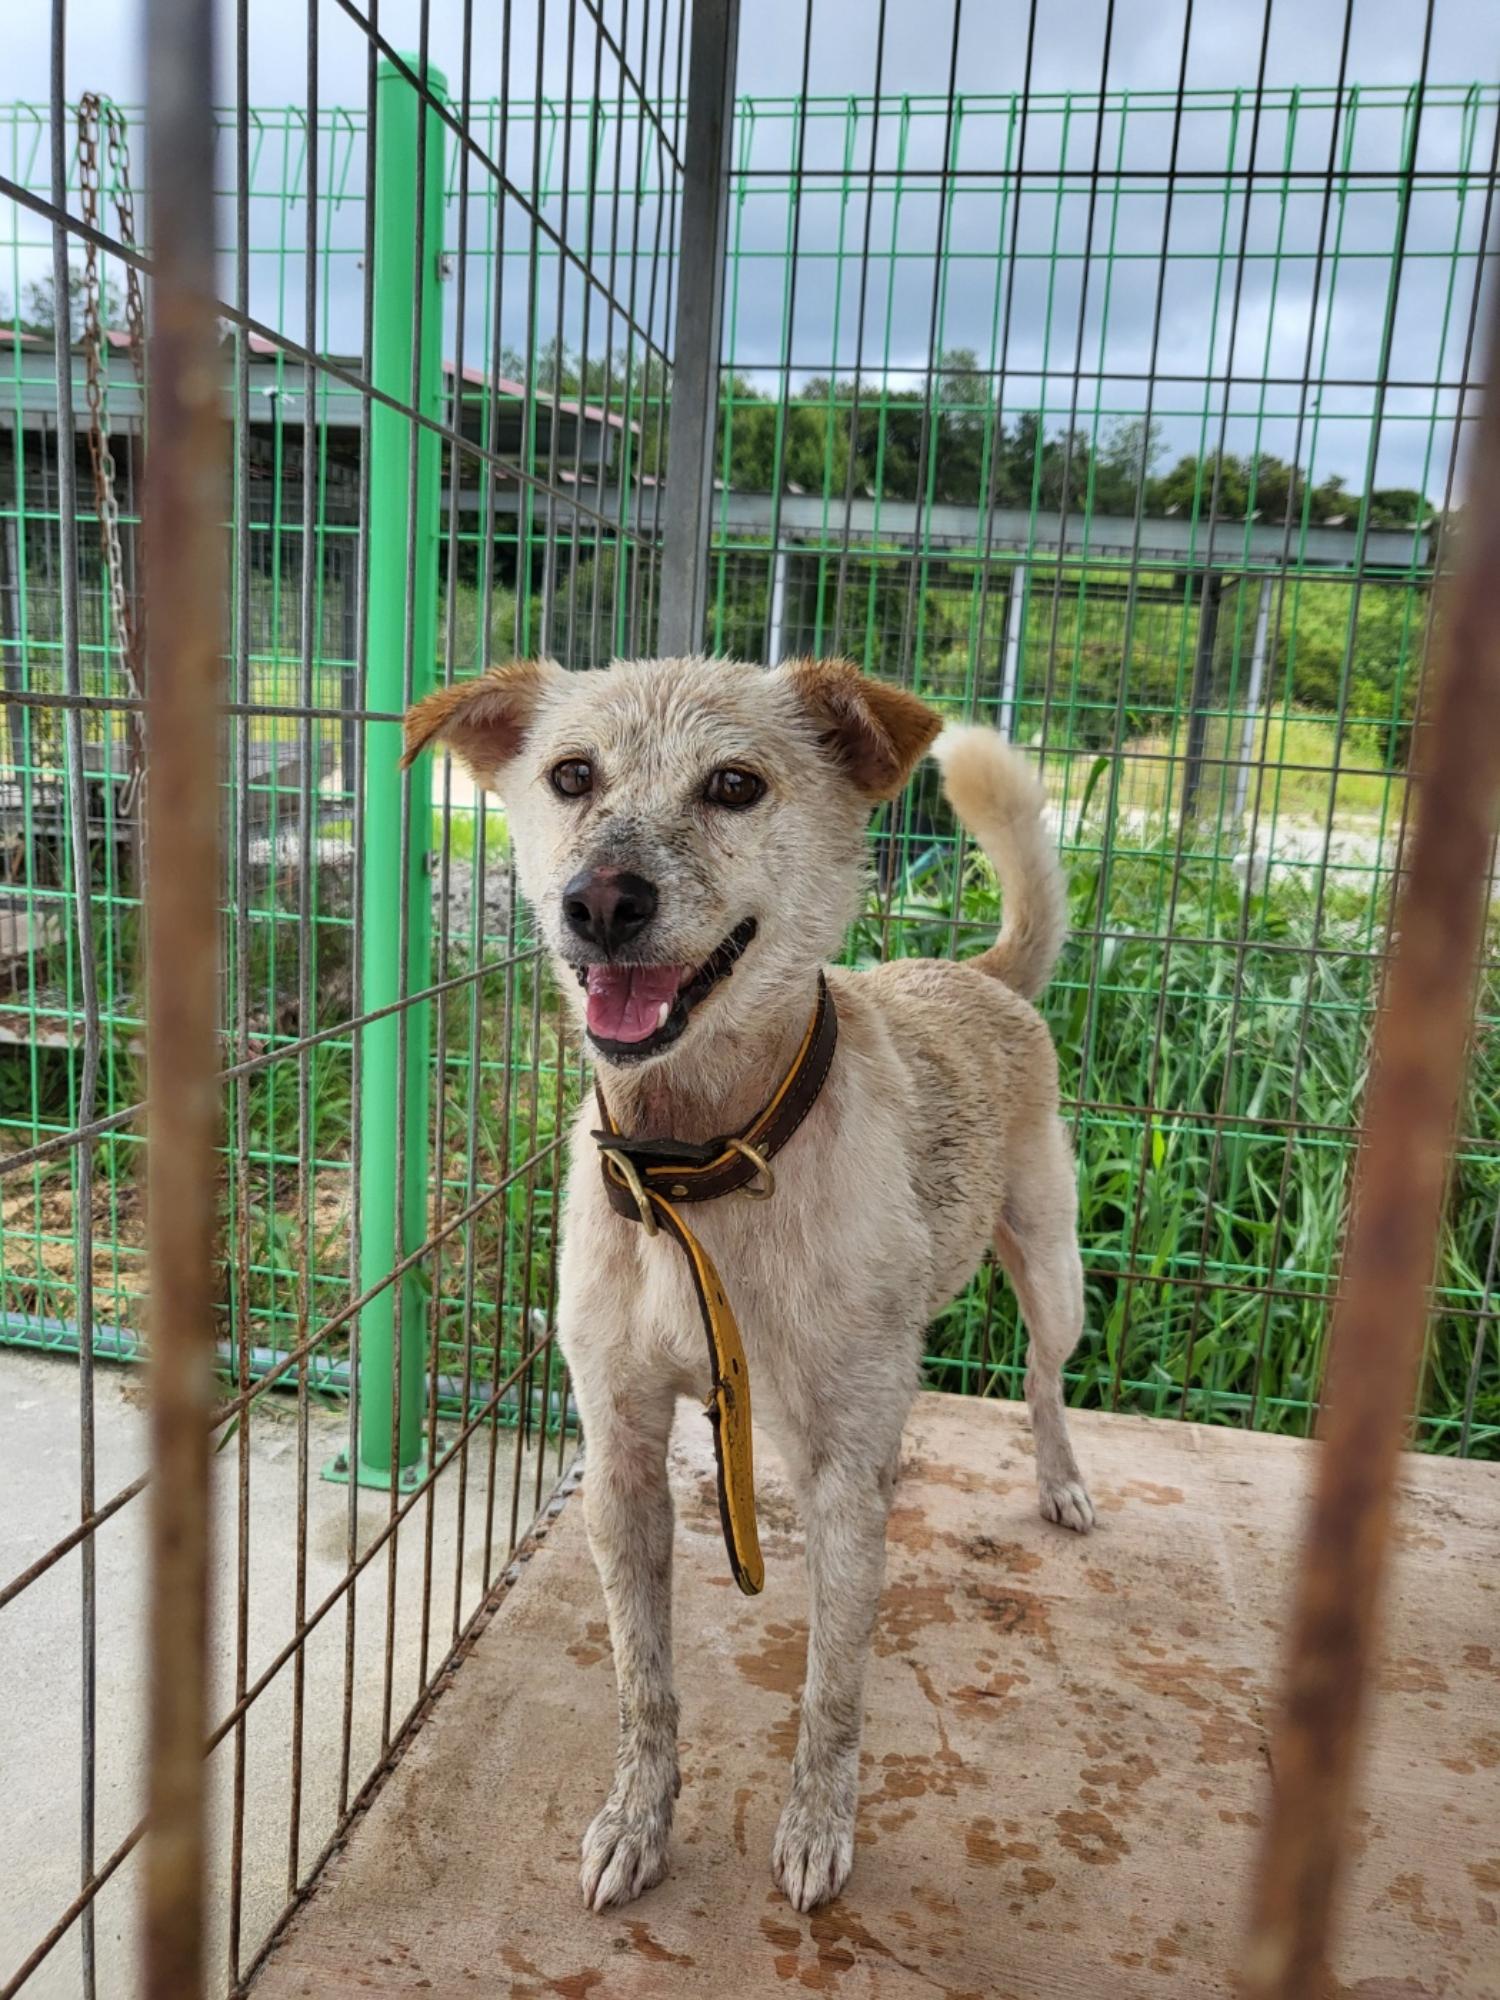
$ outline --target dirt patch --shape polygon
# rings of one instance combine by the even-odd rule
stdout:
[[[1001,1542],[985,1534],[978,1534],[967,1537],[946,1537],[950,1545],[971,1561],[1000,1566],[1010,1575],[1021,1576],[1033,1574],[1043,1567],[1043,1555],[1018,1542]]]
[[[697,1963],[691,1956],[670,1950],[653,1937],[647,1925],[638,1921],[630,1921],[625,1925],[631,1939],[631,1948],[642,1957],[654,1964],[671,1964],[691,1968]]]
[[[759,1651],[736,1654],[735,1663],[742,1675],[754,1685],[768,1692],[794,1696],[800,1692],[805,1672],[807,1628],[803,1622],[791,1625],[769,1625]]]
[[[795,1708],[774,1724],[768,1733],[768,1741],[772,1750],[779,1759],[789,1763],[795,1753],[800,1725],[800,1712]]]
[[[857,1914],[837,1900],[806,1918],[806,1934],[792,1923],[769,1916],[761,1918],[761,1931],[774,1950],[773,1967],[778,1979],[815,1993],[837,1993],[847,1973],[874,1958],[923,1982],[923,1988],[947,2000],[983,2000],[980,1994],[943,1985],[931,1971],[902,1955],[869,1930]]]
[[[603,1621],[592,1621],[586,1626],[583,1638],[575,1641],[566,1648],[566,1654],[579,1668],[590,1668],[610,1654],[610,1644],[607,1624]]]
[[[969,1468],[936,1461],[911,1460],[903,1463],[899,1475],[901,1479],[938,1485],[968,1494],[999,1494],[1009,1490],[1016,1482],[999,1480],[976,1472]]]
[[[960,1686],[953,1690],[952,1698],[961,1713],[971,1719],[992,1715],[1016,1688],[1030,1685],[1030,1676],[1018,1672],[993,1674],[982,1683],[973,1683]]]
[[[1266,1734],[1259,1717],[1259,1696],[1252,1672],[1246,1668],[1217,1668],[1197,1657],[1184,1662],[1130,1659],[1121,1660],[1122,1670],[1147,1693],[1179,1703],[1194,1715],[1200,1734],[1200,1762],[1218,1766],[1259,1758],[1265,1750]]]
[[[892,1506],[887,1521],[887,1542],[915,1553],[927,1553],[933,1548],[936,1537],[923,1509],[913,1506]]]
[[[1114,1792],[1111,1810],[1128,1812],[1140,1809],[1140,1802],[1137,1795],[1160,1774],[1159,1767],[1149,1755],[1123,1746],[1117,1737],[1104,1742],[1084,1737],[1084,1746],[1093,1761],[1079,1770],[1080,1782],[1097,1796],[1107,1792]]]
[[[1409,1523],[1397,1522],[1390,1528],[1391,1538],[1395,1545],[1406,1550],[1442,1551],[1447,1545],[1440,1536],[1421,1529]]]
[[[950,1586],[931,1582],[900,1581],[888,1584],[881,1600],[873,1642],[875,1652],[882,1657],[908,1655],[913,1649],[918,1635],[931,1627],[951,1625],[955,1620]]]
[[[965,1830],[965,1849],[970,1859],[980,1866],[998,1867],[1011,1860],[1033,1863],[1040,1859],[1041,1849],[1032,1841],[1000,1838],[994,1819],[981,1817],[973,1820]]]
[[[976,1582],[967,1587],[966,1593],[986,1622],[1009,1636],[1019,1636],[1040,1646],[1049,1658],[1055,1657],[1050,1617],[1045,1601],[1034,1593],[1017,1588],[1012,1589]]]
[[[1131,1851],[1129,1843],[1104,1813],[1096,1809],[1082,1811],[1064,1810],[1053,1815],[1061,1844],[1079,1859],[1091,1865],[1115,1865]]]
[[[553,1977],[544,1973],[512,1946],[502,1946],[501,1954],[511,1972],[538,1983],[523,1985],[513,1981],[509,1989],[514,2000],[540,2000],[543,1995],[555,1996],[555,2000],[588,2000],[589,1994],[604,1983],[605,1974],[598,1968],[583,1968],[576,1972]]]
[[[1124,1497],[1138,1499],[1148,1505],[1160,1507],[1184,1504],[1186,1496],[1181,1488],[1140,1480],[1130,1480],[1122,1484],[1117,1490]]]
[[[897,1804],[930,1795],[946,1798],[957,1797],[960,1789],[983,1787],[987,1782],[985,1774],[969,1764],[950,1748],[944,1748],[932,1755],[887,1753],[876,1768],[880,1781],[879,1789],[865,1794],[861,1800],[861,1810],[873,1812],[883,1806]]]
[[[1422,1931],[1438,1935],[1451,1942],[1462,1937],[1462,1925],[1457,1917],[1433,1908],[1428,1899],[1425,1877],[1415,1872],[1407,1872],[1394,1877],[1373,1907],[1377,1909],[1392,1907],[1403,1909],[1414,1927]]]
[[[1449,1693],[1449,1686],[1443,1672],[1435,1663],[1413,1655],[1383,1662],[1378,1672],[1377,1683],[1382,1691],[1401,1693]]]

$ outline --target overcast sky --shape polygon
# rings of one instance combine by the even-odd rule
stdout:
[[[68,0],[69,90],[96,87],[131,102],[141,97],[140,0]],[[1131,89],[1175,86],[1189,0],[1115,0],[1110,82]],[[1248,84],[1256,72],[1266,9],[1257,0],[1198,0],[1192,11],[1188,87]],[[1349,76],[1359,82],[1407,82],[1420,72],[1428,12],[1421,0],[1353,0]],[[1338,0],[1273,0],[1267,80],[1278,85],[1330,81],[1336,76],[1346,8]],[[1032,79],[1038,90],[1097,85],[1108,0],[1041,0]],[[888,88],[915,91],[946,89],[954,8],[949,0],[886,0],[885,70]],[[1006,89],[1021,82],[1029,0],[969,0],[961,7],[959,85],[964,90]],[[741,88],[754,92],[789,91],[800,87],[807,0],[742,0]],[[875,58],[878,0],[814,0],[812,58],[813,87],[835,92],[870,88]],[[1494,80],[1500,73],[1500,7],[1492,0],[1434,0],[1429,74],[1440,81]],[[307,0],[249,0],[252,97],[261,102],[296,101],[305,47]],[[48,0],[7,0],[6,91],[22,97],[45,96],[50,32]],[[322,0],[319,23],[326,97],[356,101],[363,88],[362,36],[337,0]],[[474,4],[476,88],[498,91],[501,4]],[[461,0],[430,0],[431,54],[457,78],[464,8]],[[537,9],[518,3],[512,10],[512,74],[534,81]],[[419,0],[381,0],[381,31],[398,45],[416,46],[421,12]],[[558,90],[564,70],[565,9],[554,0],[548,9],[546,82]],[[235,5],[224,0],[220,91],[227,96]],[[604,0],[605,19],[618,31],[621,0]],[[631,10],[633,47],[644,15],[638,0]]]
[[[1169,219],[1158,191],[1136,191],[1096,213],[1083,349],[1104,410],[1139,408],[1153,361],[1159,378],[1225,367],[1232,336],[1237,373],[1301,376],[1307,342],[1322,191],[1254,204],[1239,270],[1241,209],[1182,180]],[[1008,326],[995,312],[1000,197],[982,186],[955,199],[947,218],[951,261],[941,346],[966,346],[1006,367],[1006,406],[1067,406],[1087,219],[1086,197],[1039,192],[1022,207]],[[899,381],[918,381],[927,360],[939,202],[914,185],[897,220],[883,195],[870,215],[872,244],[916,254],[872,265],[863,354],[854,355],[854,268],[829,256],[842,222],[847,250],[860,239],[865,209],[813,180],[803,202],[792,359],[796,375],[887,362]],[[870,92],[879,53],[885,92],[945,94],[952,70],[964,94],[1011,91],[1024,77],[1029,6],[1021,0],[959,0],[955,65],[955,0],[887,0],[884,51],[877,51],[878,0],[813,0],[809,77],[817,96]],[[1335,469],[1364,484],[1371,391],[1331,383],[1375,371],[1398,218],[1393,194],[1359,193],[1332,214],[1342,253],[1336,273],[1325,269],[1313,333],[1319,386],[1315,474]],[[1460,372],[1483,202],[1478,189],[1461,205],[1450,187],[1417,195],[1410,216],[1390,369],[1399,381],[1425,384]],[[1190,91],[1254,83],[1267,13],[1255,0],[1116,0],[1106,82],[1113,91],[1175,91],[1181,72],[1185,13],[1191,16],[1185,81]],[[743,251],[733,361],[748,372],[784,358],[786,208],[784,182],[762,194],[755,182],[737,212]],[[130,104],[143,98],[139,0],[68,0],[68,96],[96,88]],[[1346,80],[1368,86],[1411,83],[1422,73],[1430,16],[1419,0],[1353,0]],[[1405,387],[1391,391],[1374,483],[1442,486],[1455,396]],[[1336,0],[1272,0],[1265,76],[1272,85],[1328,86],[1338,77],[1346,8]],[[1039,0],[1033,91],[1097,90],[1101,80],[1107,0]],[[758,96],[793,95],[801,88],[809,0],[743,0],[739,90]],[[267,107],[306,103],[307,0],[249,0],[251,102]],[[1500,0],[1433,0],[1425,75],[1435,86],[1500,78]],[[45,102],[50,32],[47,0],[5,0],[4,96]],[[365,38],[337,0],[320,0],[319,99],[360,108],[365,99]],[[1290,452],[1299,400],[1294,389],[1237,397],[1227,442]],[[1487,162],[1494,108],[1471,131],[1461,107],[1434,101],[1424,113],[1418,169],[1451,169],[1467,136]],[[1203,433],[1204,389],[1162,380],[1152,394],[1171,450],[1196,448]],[[1227,109],[1191,112],[1178,135],[1179,166],[1222,167],[1231,144]],[[1385,171],[1399,161],[1402,116],[1370,107],[1355,121],[1352,165]],[[475,98],[501,90],[501,6],[479,0],[471,60]],[[360,282],[352,254],[332,266],[326,334],[331,345],[352,344]],[[457,91],[462,57],[462,0],[431,0],[430,53]],[[516,5],[511,27],[511,89],[530,97],[537,85],[538,9]],[[1173,119],[1133,112],[1123,141],[1126,166],[1165,165]],[[561,98],[567,77],[567,7],[551,0],[542,37],[542,91]],[[1007,141],[1002,120],[973,118],[959,137],[961,167],[998,167]],[[1064,139],[1061,110],[1038,101],[1026,141],[1033,166],[1057,160]],[[792,158],[793,124],[770,115],[757,122],[752,163],[781,168]],[[271,259],[255,265],[255,311],[298,335],[301,321],[281,306]],[[419,0],[381,0],[381,29],[399,46],[417,45]],[[849,134],[839,118],[809,127],[807,164],[837,164]],[[945,128],[939,116],[917,119],[908,134],[908,162],[940,160]],[[1330,126],[1309,110],[1299,122],[1295,161],[1326,161]],[[574,92],[593,88],[593,25],[578,6]],[[1067,164],[1086,165],[1095,141],[1093,121],[1075,107],[1068,125]],[[233,100],[233,4],[224,4],[217,100]],[[1287,127],[1283,115],[1262,122],[1257,163],[1280,164]],[[10,294],[36,266],[41,246],[0,263],[0,294]],[[529,183],[530,131],[512,131],[511,173]],[[885,117],[877,162],[894,163],[900,120]],[[360,230],[353,208],[334,224],[333,239],[352,250]],[[654,5],[646,69],[653,94],[661,45]],[[870,162],[869,123],[852,128],[854,165]],[[477,281],[466,335],[472,355],[481,339]],[[632,5],[627,33],[638,64],[643,10]],[[570,289],[563,322],[576,338],[581,298]],[[1111,229],[1119,262],[1108,283],[1102,252]],[[279,270],[293,301],[301,283],[294,261]],[[1229,252],[1222,285],[1213,282],[1221,234]],[[656,211],[647,203],[636,219],[649,244]],[[1103,134],[1107,161],[1121,137],[1115,118]],[[618,34],[621,0],[606,0],[605,17]],[[1163,280],[1159,253],[1169,224],[1172,254]],[[261,184],[283,170],[267,148]],[[1209,443],[1217,437],[1219,402],[1210,397]],[[506,318],[507,335],[520,341],[525,319]],[[667,42],[664,71],[671,86],[676,48]],[[1081,405],[1088,421],[1096,388],[1090,378]],[[1242,121],[1236,156],[1243,163],[1249,136]],[[12,225],[0,203],[0,243]]]

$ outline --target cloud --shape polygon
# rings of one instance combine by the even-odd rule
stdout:
[[[1105,70],[1106,0],[1038,0],[1019,228],[1000,173],[1022,139],[1007,102],[1026,74],[1029,0],[886,6],[883,50],[876,0],[743,1],[739,87],[761,99],[796,97],[807,56],[815,113],[800,130],[789,105],[761,104],[736,141],[751,170],[736,204],[730,362],[768,382],[856,368],[920,382],[930,359],[940,223],[947,253],[936,346],[972,348],[1000,383],[1008,411],[1037,406],[1100,427],[1151,402],[1171,451],[1263,448],[1363,484],[1442,486],[1458,399],[1451,387],[1463,370],[1495,113],[1434,89],[1422,111],[1403,262],[1395,264],[1410,85],[1422,68],[1429,12],[1408,0],[1309,5],[1251,0],[1196,0],[1183,68],[1184,0],[1116,0]],[[590,13],[553,5],[510,8],[509,74],[515,94],[563,96],[570,76],[577,101],[594,92],[596,40]],[[143,96],[139,5],[70,0],[66,90],[102,89],[129,103]],[[361,140],[325,140],[324,187],[343,179],[351,198],[331,216],[323,337],[335,349],[358,344]],[[248,0],[249,96],[258,107],[307,102],[308,0]],[[1436,0],[1430,14],[1429,79],[1444,86],[1500,75],[1500,8],[1491,0]],[[255,204],[254,311],[300,339],[302,210]],[[363,108],[367,76],[366,38],[335,0],[317,0],[319,102]],[[665,341],[666,283],[650,284],[657,204],[621,203],[614,286],[623,298],[635,270],[638,318]],[[50,10],[32,5],[8,21],[7,73],[16,97],[46,102]],[[475,167],[466,341],[471,358],[484,348],[496,210]],[[525,344],[527,218],[509,204],[501,322],[507,344]],[[469,67],[473,97],[492,100],[505,74],[501,8],[477,7]],[[645,48],[635,9],[628,60],[652,90],[676,82],[678,51],[658,6]],[[429,48],[456,98],[462,87],[462,0],[431,0]],[[257,186],[268,191],[299,172],[298,136],[274,117],[257,136]],[[1337,134],[1317,92],[1336,78],[1348,18],[1348,75],[1365,97]],[[806,167],[789,344],[788,187],[799,144]],[[1281,101],[1256,120],[1250,99],[1264,40],[1267,83],[1305,93],[1294,128]],[[505,167],[522,190],[532,186],[534,124],[512,119]],[[381,26],[397,47],[415,47],[419,0],[383,0]],[[871,91],[878,65],[888,103],[874,135],[875,190],[860,180],[873,157],[869,111],[849,117],[849,95]],[[46,262],[45,233],[31,223],[3,281],[13,290]],[[1267,178],[1250,194],[1216,176],[1251,159],[1258,169],[1310,169],[1287,186]],[[232,102],[234,7],[224,0],[215,97]],[[1372,470],[1373,381],[1388,331],[1392,382]],[[557,266],[545,261],[539,300],[540,339],[557,329]],[[585,289],[572,273],[562,285],[562,330],[577,344]],[[594,216],[594,269],[607,271],[615,206],[600,200]],[[1333,139],[1350,179],[1326,208],[1321,179]],[[857,348],[859,251],[869,226],[864,342]],[[1098,124],[1090,96],[1101,84],[1132,97]],[[946,150],[961,174],[945,206],[933,174]],[[597,74],[606,101],[622,88],[614,57],[602,50]],[[598,353],[609,316],[594,290],[589,345]],[[559,172],[557,122],[544,128],[543,171]],[[583,250],[586,204],[574,196],[567,234]],[[1088,172],[1097,144],[1107,175],[1090,206]],[[578,120],[572,179],[581,188],[587,133]],[[494,116],[475,129],[492,155],[501,138]],[[945,111],[950,74],[965,97],[958,119]],[[1179,174],[1168,202],[1163,175],[1175,144]],[[889,173],[901,157],[908,172],[898,203]],[[820,170],[854,164],[851,186]],[[1464,191],[1452,176],[1466,157],[1472,174]],[[1178,73],[1191,94],[1177,116]],[[1211,383],[1234,362],[1235,386]]]

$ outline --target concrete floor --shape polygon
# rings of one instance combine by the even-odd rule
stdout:
[[[255,2000],[365,1994],[625,2000],[625,1996],[834,1994],[845,2000],[944,1995],[950,2000],[1137,2000],[1230,1994],[1246,1882],[1269,1783],[1267,1741],[1283,1612],[1311,1447],[1281,1440],[1122,1418],[1079,1417],[1077,1442],[1101,1512],[1098,1533],[1081,1542],[1035,1517],[1027,1428],[1013,1407],[929,1396],[910,1426],[870,1686],[856,1873],[842,1900],[808,1919],[795,1915],[771,1885],[767,1861],[794,1738],[806,1627],[799,1530],[784,1486],[763,1454],[761,1517],[769,1581],[758,1601],[732,1591],[720,1547],[705,1428],[685,1411],[674,1456],[679,1507],[677,1629],[684,1782],[669,1880],[630,1909],[589,1916],[576,1892],[577,1841],[611,1777],[615,1702],[608,1640],[577,1501],[567,1504],[515,1590],[256,1983]],[[1500,1469],[1413,1457],[1404,1466],[1398,1578],[1375,1718],[1377,1737],[1354,1836],[1355,1866],[1331,1995],[1343,2000],[1495,2000],[1500,1973]]]
[[[0,1985],[69,1903],[78,1888],[81,1670],[80,1557],[66,1556],[0,1616]],[[136,1823],[143,1805],[145,1502],[137,1497],[97,1531],[97,1858],[102,1861]],[[17,1574],[78,1519],[78,1364],[9,1350],[0,1354],[0,1578]],[[271,1390],[255,1406],[249,1429],[248,1679],[252,1681],[274,1660],[294,1632],[298,1465],[295,1401]],[[294,1667],[285,1665],[245,1718],[244,1942],[248,1958],[284,1906],[287,1892]],[[306,1640],[300,1862],[304,1873],[334,1830],[343,1739],[345,1619],[342,1599]],[[321,1482],[316,1473],[347,1441],[347,1416],[337,1404],[314,1401],[310,1410],[306,1604],[315,1608],[346,1574],[348,1487]],[[387,1613],[387,1557],[382,1548],[358,1578],[350,1747],[352,1790],[380,1758]],[[214,1458],[216,1537],[211,1716],[217,1721],[234,1703],[238,1434]],[[143,1384],[132,1370],[96,1368],[96,1491],[101,1504],[144,1469],[147,1443]],[[398,1534],[391,1712],[397,1727],[418,1693],[426,1505],[421,1502]],[[136,1992],[138,1851],[101,1890],[96,1907],[97,1990],[101,2000],[128,2000]],[[211,1758],[210,1991],[225,1990],[234,1736]],[[435,1668],[450,1644],[457,1563],[456,1464],[439,1480],[433,1515],[431,1662]],[[461,1595],[464,1619],[481,1602],[488,1446],[471,1444]],[[79,1933],[76,1924],[25,1986],[26,2000],[75,2000],[82,1989]],[[495,1572],[505,1568],[515,1447],[510,1433],[502,1434],[497,1476]],[[386,1496],[360,1494],[356,1545],[363,1552],[387,1519]],[[536,1460],[524,1460],[520,1526],[530,1519]],[[555,1445],[543,1471],[548,1485],[555,1477]]]

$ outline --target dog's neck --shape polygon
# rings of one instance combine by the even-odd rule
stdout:
[[[763,1108],[790,1070],[807,1031],[817,998],[816,982],[810,978],[806,995],[754,1025],[739,1023],[721,1028],[705,1020],[687,1036],[686,1045],[639,1069],[600,1064],[597,1074],[612,1116],[620,1131],[632,1137],[702,1141],[740,1130]]]

